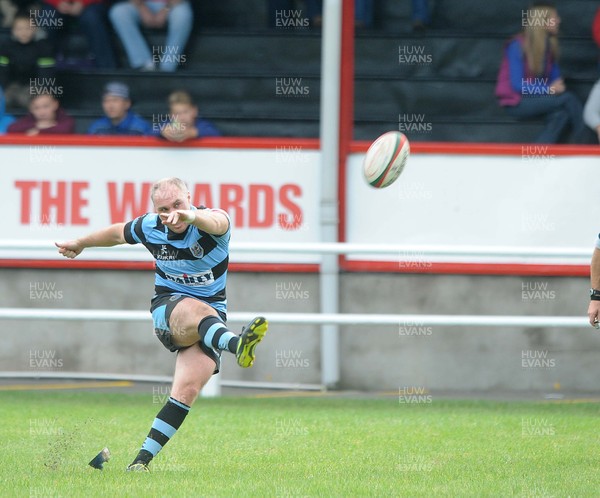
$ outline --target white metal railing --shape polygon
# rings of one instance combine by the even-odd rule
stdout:
[[[427,315],[405,314],[337,314],[262,312],[230,312],[228,316],[228,322],[245,323],[257,316],[265,316],[270,323],[305,325],[320,325],[324,324],[381,326],[385,325],[404,326],[408,324],[423,326],[449,326],[516,327],[577,328],[590,327],[586,317],[562,316],[527,316],[493,315]],[[0,319],[58,320],[71,321],[150,321],[151,317],[148,311],[88,309],[39,309],[17,308],[0,308]]]
[[[266,242],[262,243],[248,242],[237,242],[230,245],[230,252],[259,253],[316,254],[394,254],[402,257],[421,256],[444,257],[480,257],[503,258],[542,258],[585,259],[589,261],[592,254],[593,248],[567,247],[551,247],[545,248],[531,247],[462,245],[452,246],[401,244],[320,243],[286,243]],[[53,241],[11,240],[0,240],[0,250],[13,251],[45,251],[50,250],[56,253],[56,249]],[[117,250],[147,255],[151,260],[151,256],[142,245],[122,245],[108,248],[93,248],[94,251],[113,251]]]
[[[445,247],[422,245],[409,245],[333,243],[232,243],[230,252],[294,254],[392,254],[400,260],[431,258],[505,258],[559,260],[574,263],[589,262],[592,250],[569,247],[558,248],[454,246]],[[247,322],[257,315],[265,315],[271,323],[317,325],[325,326],[330,325],[392,325],[396,326],[411,325],[427,326],[536,327],[567,327],[578,328],[589,327],[586,317],[544,316],[442,315],[427,315],[373,314],[234,312],[228,314],[228,322]],[[0,319],[116,321],[150,321],[150,314],[146,311],[125,310],[0,308]],[[60,258],[52,241],[0,240],[0,251],[37,253],[51,250],[55,258]],[[140,260],[152,260],[151,256],[143,246],[122,245],[110,248],[93,248],[87,254],[111,254],[115,257],[116,250]],[[214,376],[208,387],[212,395],[218,394],[220,385],[228,385],[273,388],[282,388],[283,384],[231,381],[220,381],[219,376]],[[294,388],[309,389],[321,388],[327,384],[322,371],[322,385],[293,384]],[[322,348],[322,363],[326,364],[327,348]],[[127,377],[114,374],[113,378],[121,379]],[[143,376],[145,380],[154,380],[153,376]],[[36,372],[32,377],[41,376],[42,372]],[[333,370],[340,367],[335,364]]]

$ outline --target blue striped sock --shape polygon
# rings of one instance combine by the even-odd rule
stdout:
[[[223,351],[227,350],[235,354],[236,353],[239,340],[239,336],[230,331],[222,321],[217,316],[208,316],[203,319],[198,326],[198,331],[202,341],[207,347]]]
[[[141,463],[148,464],[174,435],[186,417],[190,409],[188,405],[182,403],[171,397],[169,397],[168,401],[158,414],[154,420],[150,431],[138,455],[133,463]]]

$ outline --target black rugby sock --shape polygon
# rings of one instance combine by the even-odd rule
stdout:
[[[147,465],[173,436],[182,424],[190,409],[189,405],[179,402],[170,396],[167,402],[157,415],[152,425],[151,429],[138,454],[133,463],[143,463]]]
[[[239,336],[229,330],[223,322],[222,320],[215,316],[207,316],[198,324],[198,332],[204,344],[210,348],[224,351],[228,351],[234,354],[236,353],[239,340]]]

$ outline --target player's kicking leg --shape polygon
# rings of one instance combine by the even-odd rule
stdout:
[[[157,335],[163,344],[173,352],[179,349],[171,395],[165,406],[159,412],[139,453],[127,470],[132,471],[148,471],[148,464],[172,437],[183,422],[192,404],[212,374],[219,371],[220,351],[228,351],[236,355],[238,364],[243,368],[251,367],[254,362],[256,345],[263,339],[268,327],[267,321],[261,317],[256,318],[245,327],[239,336],[229,330],[213,308],[202,302],[189,298],[168,299],[168,301],[153,303],[153,317]]]
[[[137,456],[127,469],[129,471],[148,471],[148,464],[173,436],[185,419],[194,401],[203,387],[211,377],[215,369],[215,361],[207,356],[199,347],[193,346],[182,350],[178,352],[171,394],[166,404],[157,415],[147,436]]]

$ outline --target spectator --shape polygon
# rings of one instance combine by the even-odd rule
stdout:
[[[509,40],[504,49],[504,55],[498,77],[496,92],[500,104],[510,116],[520,119],[529,119],[543,116],[546,120],[546,126],[536,140],[537,143],[558,143],[564,133],[570,130],[570,142],[579,143],[583,141],[585,129],[582,114],[582,105],[576,96],[567,90],[557,62],[559,49],[557,37],[560,20],[556,8],[548,1],[535,4],[528,9],[523,32]]]
[[[129,89],[126,84],[119,82],[111,82],[106,85],[102,97],[102,106],[105,116],[94,122],[89,127],[88,134],[97,135],[125,135],[136,136],[152,135],[152,125],[131,110],[132,103],[130,97]]]
[[[53,81],[55,66],[55,61],[52,54],[52,50],[41,40],[35,40],[37,28],[31,23],[28,14],[20,13],[14,19],[11,32],[11,38],[0,47],[0,84],[5,90],[6,105],[10,107],[17,106],[27,108],[30,100],[31,91],[29,87],[56,85]]]
[[[180,90],[171,93],[168,99],[170,114],[167,119],[158,124],[160,135],[170,141],[181,142],[195,138],[220,136],[220,132],[208,121],[198,117],[198,109],[189,93]]]
[[[593,38],[599,49],[600,47],[600,7],[599,7],[596,12],[593,22],[592,27],[592,32]],[[599,64],[600,62],[600,56],[599,58]]]
[[[5,134],[9,125],[16,120],[14,117],[5,113],[5,103],[4,96],[1,86],[0,88],[0,135]]]
[[[37,89],[37,91],[31,98],[29,106],[29,114],[17,120],[8,127],[8,133],[23,133],[30,136],[41,134],[67,134],[74,133],[75,125],[74,119],[66,114],[66,112],[61,108],[59,103],[55,96],[51,93],[51,89]]]
[[[593,38],[598,47],[600,48],[600,6],[596,12],[593,22],[592,30]]]
[[[2,23],[0,27],[5,28],[10,28],[17,13],[22,12],[28,12],[35,7],[33,7],[38,0],[0,0],[0,14],[2,18]]]
[[[0,13],[2,17],[2,23],[0,27],[5,28],[11,27],[18,9],[17,5],[10,0],[0,0]]]
[[[412,7],[411,18],[413,31],[418,32],[423,32],[431,23],[431,16],[429,8],[429,4],[428,0],[411,0],[411,9]]]
[[[600,142],[600,80],[598,80],[592,89],[584,107],[584,120],[587,126],[593,130],[596,134],[598,142]]]
[[[43,0],[41,12],[43,18],[56,20],[57,27],[50,27],[46,30],[49,41],[57,52],[61,52],[60,44],[64,35],[64,28],[76,20],[88,41],[91,54],[95,61],[96,67],[108,69],[117,67],[106,16],[106,8],[102,0]]]
[[[132,68],[147,71],[155,70],[155,63],[158,63],[161,71],[174,72],[179,64],[187,62],[183,51],[192,29],[193,21],[193,13],[190,3],[186,0],[130,0],[113,5],[109,13],[110,19],[126,51],[129,63]],[[166,46],[153,46],[151,51],[141,33],[140,24],[147,28],[162,28],[167,25],[167,33]]]

